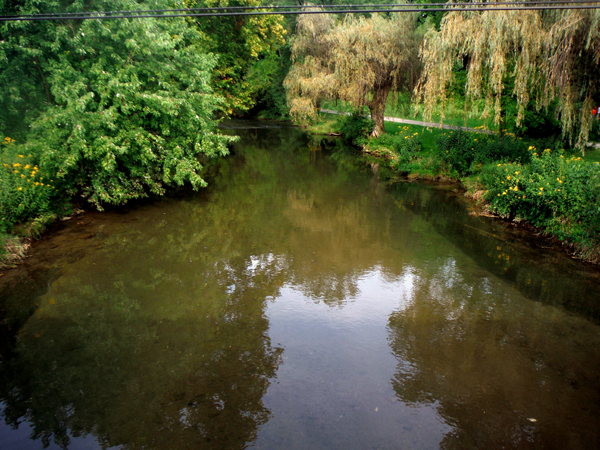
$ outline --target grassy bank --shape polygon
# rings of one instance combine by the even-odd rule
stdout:
[[[528,222],[549,236],[558,238],[571,253],[582,259],[596,264],[600,262],[600,150],[592,149],[584,156],[564,149],[558,140],[529,140],[509,134],[502,136],[488,134],[425,128],[420,126],[386,123],[386,134],[375,139],[369,138],[369,120],[355,115],[342,117],[324,116],[312,130],[326,129],[330,132],[339,132],[347,142],[362,149],[364,157],[369,162],[377,164],[383,176],[392,179],[396,178],[452,180],[461,181],[474,200],[484,205],[487,211],[512,222]]]

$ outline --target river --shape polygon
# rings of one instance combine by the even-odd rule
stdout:
[[[477,215],[456,186],[383,182],[357,158],[330,143],[325,149],[294,127],[232,120],[224,128],[241,136],[231,155],[210,166],[210,187],[198,193],[187,192],[105,213],[88,212],[63,223],[35,245],[25,264],[0,276],[0,448],[8,450],[59,449],[346,449],[600,449],[600,272],[572,258],[543,239],[498,220]]]

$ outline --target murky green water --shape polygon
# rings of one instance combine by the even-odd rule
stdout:
[[[71,220],[37,245],[33,257],[20,269],[3,275],[0,379],[1,449],[67,448],[72,449],[399,449],[591,449],[600,447],[600,273],[512,227],[470,214],[461,194],[448,187],[403,183],[388,187],[346,155],[333,151],[318,151],[299,130],[233,122],[228,125],[243,136],[234,156],[218,163],[216,177],[208,191],[140,206],[124,213],[86,214]]]

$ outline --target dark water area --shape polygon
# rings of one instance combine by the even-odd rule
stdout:
[[[70,219],[34,245],[32,256],[19,268],[0,276],[0,449],[8,449],[299,449],[600,449],[600,271],[575,260],[549,242],[501,221],[476,215],[457,187],[383,182],[357,158],[331,144],[326,149],[294,127],[257,122],[226,122],[225,130],[242,136],[231,156],[215,163],[209,189],[103,214],[90,212]]]

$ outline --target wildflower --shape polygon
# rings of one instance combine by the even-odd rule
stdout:
[[[31,166],[28,164],[24,166],[24,169],[29,169]]]
[[[557,181],[562,184],[563,182],[564,181],[560,180],[560,178],[557,178]]]
[[[22,187],[18,187],[18,190],[21,191],[22,189]]]
[[[511,178],[510,174],[508,177],[507,175],[507,180],[509,180],[509,182]]]
[[[18,155],[18,157],[23,158],[24,158],[24,155]]]
[[[516,171],[518,172],[515,172],[515,176],[516,175],[520,174],[520,171]]]
[[[542,187],[539,188],[541,192],[542,191],[545,189]]]

